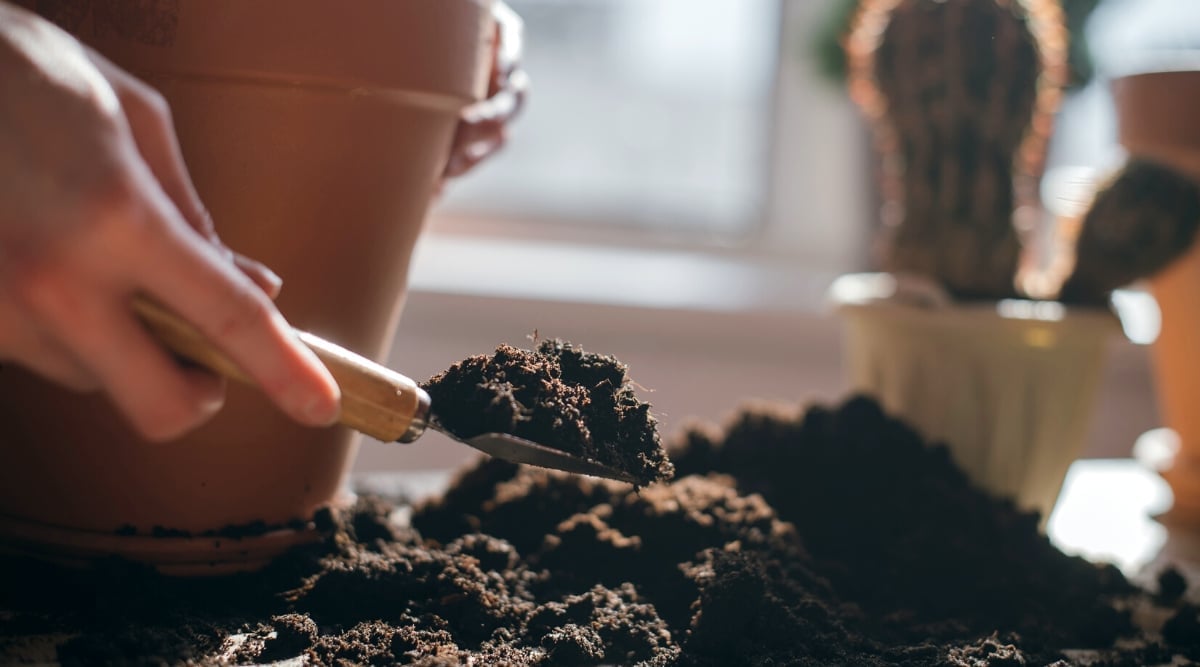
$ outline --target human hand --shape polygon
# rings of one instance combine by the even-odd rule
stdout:
[[[493,13],[496,21],[496,49],[489,78],[488,98],[465,109],[462,113],[455,133],[450,156],[443,174],[444,179],[462,175],[501,149],[507,141],[507,126],[521,111],[529,86],[529,77],[520,67],[523,25],[520,17],[501,1],[494,5]]]
[[[223,247],[185,169],[166,103],[159,94],[40,17],[0,1],[0,360],[20,364],[48,379],[78,391],[103,390],[142,436],[151,440],[171,440],[204,422],[220,408],[224,395],[224,382],[207,372],[182,367],[147,332],[133,314],[131,296],[143,292],[188,319],[245,370],[278,406],[298,421],[312,425],[330,425],[339,413],[340,393],[334,380],[307,347],[303,346],[271,302],[281,283],[267,268]]]

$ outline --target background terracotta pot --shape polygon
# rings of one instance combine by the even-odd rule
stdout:
[[[1163,420],[1180,437],[1180,447],[1170,468],[1162,473],[1175,495],[1174,505],[1163,522],[1200,529],[1200,358],[1195,345],[1200,334],[1200,245],[1194,243],[1188,252],[1149,280],[1150,289],[1158,303],[1162,317],[1160,333],[1150,352]],[[1200,182],[1200,70],[1182,70],[1143,73],[1119,78],[1113,82],[1120,141],[1131,155],[1151,158],[1179,170]]]
[[[110,58],[158,88],[171,104],[182,148],[197,187],[227,245],[269,265],[285,279],[278,305],[292,323],[362,354],[382,359],[389,344],[405,288],[409,257],[448,152],[459,110],[485,93],[493,30],[489,0],[163,0],[149,3],[42,3],[55,19]],[[0,375],[0,538],[7,546],[67,560],[117,553],[179,572],[252,568],[314,533],[309,518],[336,499],[355,449],[355,436],[344,429],[308,429],[292,423],[254,391],[232,386],[226,407],[213,422],[181,441],[159,446],[146,445],[129,430],[104,399],[67,393],[19,370],[7,367]],[[281,529],[236,541],[184,537],[245,523]]]

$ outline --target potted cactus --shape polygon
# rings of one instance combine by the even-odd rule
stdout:
[[[1061,5],[1055,0],[860,0],[846,44],[849,92],[870,122],[880,160],[882,211],[878,255],[883,274],[844,276],[835,283],[831,294],[846,322],[852,386],[878,397],[887,409],[907,419],[928,437],[942,441],[975,483],[1048,517],[1068,467],[1082,446],[1107,342],[1119,325],[1105,307],[1070,306],[1049,298],[1055,291],[1029,259],[1029,240],[1042,214],[1037,192],[1049,135],[1068,74],[1068,32]]]

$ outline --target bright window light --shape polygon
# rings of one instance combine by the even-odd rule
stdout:
[[[669,229],[718,235],[740,234],[760,221],[767,189],[773,86],[779,50],[780,3],[770,0],[512,0],[508,3],[524,19],[526,44],[523,62],[533,81],[532,95],[505,151],[469,177],[453,184],[441,209],[450,213],[549,222]]]

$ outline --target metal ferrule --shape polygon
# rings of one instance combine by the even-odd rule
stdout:
[[[431,413],[431,399],[428,394],[421,388],[417,387],[416,392],[418,404],[408,428],[402,436],[396,440],[400,443],[411,443],[420,437],[425,431],[429,425],[429,421]]]

